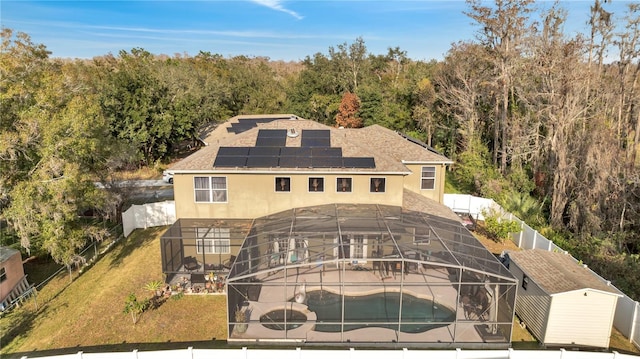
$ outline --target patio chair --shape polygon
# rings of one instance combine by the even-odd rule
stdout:
[[[184,258],[184,266],[186,270],[191,271],[197,270],[200,266],[195,257],[189,256]]]

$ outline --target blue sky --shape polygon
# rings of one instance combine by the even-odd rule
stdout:
[[[430,0],[309,0],[288,1],[268,0],[239,0],[233,1],[211,0],[145,0],[131,1],[113,0],[107,1],[91,0],[57,1],[2,0],[0,4],[0,21],[2,26],[29,34],[33,42],[45,44],[54,57],[89,58],[139,47],[155,54],[187,54],[194,57],[201,50],[228,57],[238,55],[265,56],[275,60],[301,60],[318,52],[327,54],[330,46],[353,42],[358,37],[362,37],[369,52],[373,54],[386,54],[388,48],[397,46],[415,60],[441,60],[453,42],[473,39],[475,28],[464,12],[468,7],[463,0],[440,1]],[[584,30],[591,1],[562,1],[569,12],[568,32]],[[608,10],[622,15],[625,1],[614,0],[612,4],[606,4]],[[541,6],[550,6],[552,2],[542,2]]]

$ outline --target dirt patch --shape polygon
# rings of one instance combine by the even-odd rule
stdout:
[[[478,222],[476,228],[472,233],[491,253],[498,255],[505,251],[518,251],[520,250],[511,240],[497,241],[494,240],[488,236],[482,224],[482,222]]]

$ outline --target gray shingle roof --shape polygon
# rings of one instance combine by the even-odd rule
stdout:
[[[401,136],[402,135],[378,125],[357,129],[341,129],[324,125],[315,121],[298,118],[294,120],[290,119],[294,115],[272,115],[237,116],[209,131],[202,137],[208,145],[171,167],[175,171],[215,171],[213,164],[220,146],[231,147],[251,147],[255,145],[256,140],[259,129],[294,129],[299,133],[306,129],[322,129],[330,131],[331,147],[341,147],[344,157],[373,157],[376,165],[374,169],[367,168],[347,169],[314,169],[304,168],[305,171],[331,172],[332,171],[406,173],[410,172],[401,161],[429,163],[452,163],[449,159]],[[255,127],[238,134],[227,131],[229,127],[240,118],[265,118],[274,117],[273,121],[259,124]],[[287,137],[286,147],[301,147],[301,136],[297,137]],[[271,171],[296,171],[296,168],[272,168]],[[224,168],[220,170],[227,172],[231,170],[243,171],[242,168],[235,169]]]
[[[509,252],[509,259],[514,263],[533,281],[542,289],[550,295],[577,290],[588,289],[598,290],[617,294],[621,294],[615,287],[609,286],[603,281],[594,275],[589,269],[578,263],[568,254],[537,249],[529,249],[531,250]]]

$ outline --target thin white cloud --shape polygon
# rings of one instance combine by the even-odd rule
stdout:
[[[299,20],[303,19],[303,16],[302,16],[296,12],[288,9],[283,6],[283,1],[277,0],[250,0],[253,2],[259,5],[267,7],[274,10],[283,12],[288,14],[294,17]]]

